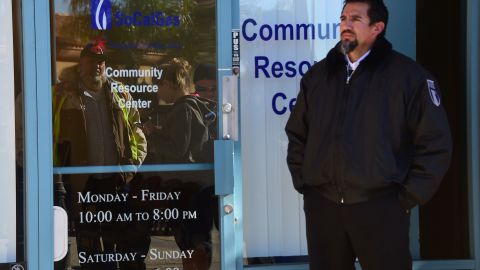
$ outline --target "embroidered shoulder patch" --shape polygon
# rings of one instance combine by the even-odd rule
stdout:
[[[438,93],[435,84],[436,83],[432,80],[428,80],[427,78],[427,84],[430,97],[434,105],[438,107],[441,103],[440,95]]]

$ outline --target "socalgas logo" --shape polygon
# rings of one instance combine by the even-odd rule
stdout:
[[[112,25],[111,26],[112,18],[112,8],[110,0],[91,0],[91,16],[92,28],[99,30],[103,30],[110,29]]]
[[[112,12],[112,5],[110,0],[91,0],[91,23],[93,29],[102,30],[112,29],[112,24],[116,27],[126,26],[145,27],[179,27],[181,22],[179,16],[168,16],[161,11],[156,11],[145,14],[140,11],[134,11],[128,14],[121,11],[116,11],[114,16]]]

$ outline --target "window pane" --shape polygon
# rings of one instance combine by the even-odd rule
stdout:
[[[217,120],[215,4],[214,0],[194,1],[94,1],[56,0],[54,8],[55,43],[54,58],[54,98],[53,102],[54,122],[54,166],[137,165],[144,163],[172,163],[213,162],[213,141],[216,137]]]
[[[219,269],[219,243],[218,202],[213,190],[213,171],[196,172],[138,173],[126,186],[118,173],[57,175],[55,181],[61,178],[63,185],[56,193],[55,203],[65,208],[69,216],[69,253],[62,261],[57,263],[63,267],[74,267],[81,266],[87,269],[106,269],[117,265],[122,269],[155,269],[161,267],[161,269],[189,269],[194,266],[198,269]]]
[[[56,263],[59,267],[80,267],[87,269],[146,269],[219,269],[218,204],[213,185],[213,172],[211,166],[201,172],[180,172],[175,165],[189,171],[193,165],[203,166],[213,162],[213,141],[216,137],[217,120],[215,0],[196,1],[158,0],[141,1],[127,0],[116,1],[54,0],[54,61],[53,114],[55,204],[64,208],[69,216],[69,251],[65,258]],[[145,172],[147,167],[175,173]]]

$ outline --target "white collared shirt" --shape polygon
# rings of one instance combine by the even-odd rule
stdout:
[[[348,55],[345,55],[345,57],[351,70],[354,71],[355,71],[358,66],[359,66],[360,62],[366,58],[369,54],[371,50],[368,50],[367,52],[356,61],[352,63],[349,58]]]

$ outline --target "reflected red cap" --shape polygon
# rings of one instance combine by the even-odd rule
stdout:
[[[93,43],[88,43],[82,50],[80,56],[81,58],[87,56],[89,56],[101,60],[105,61],[107,57],[106,58],[105,50],[105,46],[103,42],[97,42]]]

